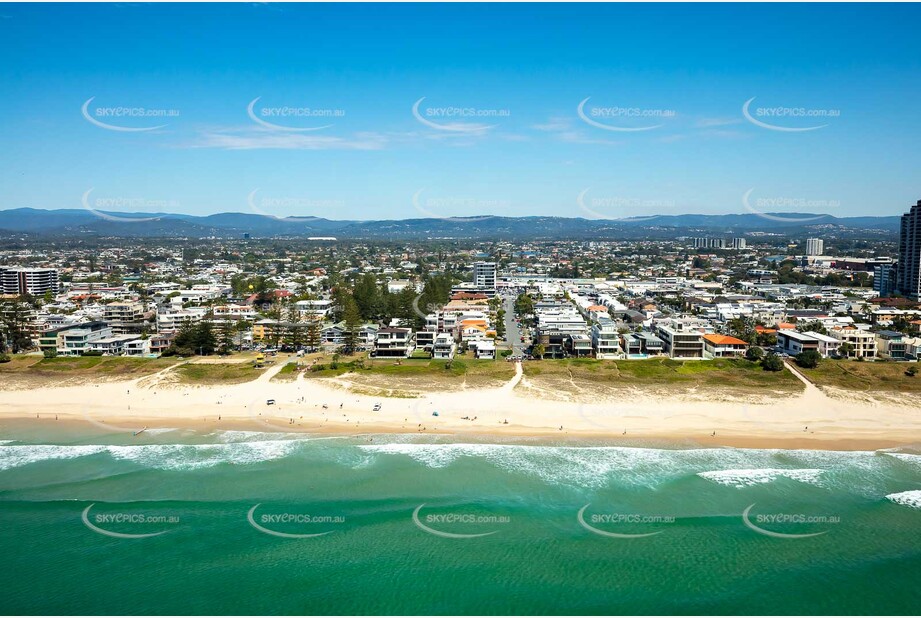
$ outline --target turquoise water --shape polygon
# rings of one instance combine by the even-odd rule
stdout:
[[[136,437],[5,427],[0,434],[0,603],[5,614],[912,614],[921,606],[921,453],[911,449],[883,452],[849,452],[642,448],[571,442],[449,443],[427,436],[377,436],[370,438],[325,438],[276,433],[162,431]],[[109,536],[113,534],[161,534],[138,539]]]

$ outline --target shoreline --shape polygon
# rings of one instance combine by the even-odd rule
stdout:
[[[561,434],[552,428],[538,430],[513,426],[500,431],[493,431],[488,428],[472,428],[460,433],[443,429],[418,432],[387,424],[367,424],[359,428],[340,423],[321,425],[262,423],[240,418],[210,419],[193,419],[186,417],[111,417],[106,421],[90,421],[73,415],[45,413],[38,418],[6,415],[0,416],[0,437],[10,438],[2,433],[8,422],[15,429],[34,430],[52,424],[56,430],[71,432],[95,428],[103,432],[94,435],[127,435],[144,441],[151,434],[145,435],[150,430],[156,431],[155,435],[163,435],[157,430],[190,431],[202,436],[215,432],[232,431],[260,433],[301,434],[306,437],[341,438],[368,437],[372,443],[375,436],[395,435],[449,438],[444,444],[524,444],[587,447],[591,446],[685,450],[719,448],[770,450],[800,450],[865,452],[919,446],[917,441],[896,440],[884,437],[822,438],[793,436],[771,437],[735,434],[693,436],[664,433],[651,433],[626,437],[588,431],[571,431]]]
[[[500,387],[423,394],[417,398],[387,398],[358,394],[318,379],[270,380],[283,368],[283,363],[250,382],[212,386],[175,384],[169,381],[168,370],[131,380],[23,390],[0,390],[0,435],[9,422],[33,430],[49,421],[62,428],[92,427],[102,433],[133,433],[144,427],[185,429],[196,431],[235,430],[349,436],[389,434],[432,435],[455,441],[526,439],[577,441],[591,440],[626,446],[643,446],[651,443],[694,448],[734,447],[740,448],[840,450],[876,450],[921,444],[921,416],[919,409],[885,401],[868,404],[865,400],[831,398],[807,381],[803,393],[756,402],[757,392],[750,402],[711,401],[637,394],[588,403],[546,400],[522,383],[520,366],[514,378]]]

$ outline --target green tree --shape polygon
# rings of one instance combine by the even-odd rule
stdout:
[[[754,362],[760,360],[764,356],[764,352],[762,348],[757,346],[750,346],[746,352],[745,356],[747,360]]]
[[[754,321],[750,318],[740,317],[729,320],[727,324],[727,330],[729,335],[740,339],[749,343],[754,343],[757,338]]]
[[[14,354],[33,347],[31,333],[33,324],[32,317],[32,306],[20,297],[13,300],[0,302],[0,351],[10,350]]]
[[[769,352],[761,361],[762,368],[767,371],[777,372],[783,370],[784,364],[780,356],[773,352]]]
[[[223,355],[229,354],[234,348],[234,325],[226,320],[221,322],[218,331],[218,352]]]
[[[203,355],[209,355],[215,352],[217,345],[217,340],[212,323],[208,320],[202,320],[193,328],[193,352]]]
[[[418,327],[425,319],[416,313],[414,306],[416,301],[416,292],[414,288],[410,287],[406,287],[394,296],[392,312],[389,316],[400,319],[403,324]]]
[[[818,320],[813,321],[805,322],[801,325],[797,324],[799,332],[815,332],[820,334],[827,335],[827,330],[822,322]]]
[[[322,343],[322,324],[320,319],[316,317],[311,317],[307,322],[305,336],[305,343],[308,348],[312,350],[318,349]]]
[[[343,347],[346,353],[352,354],[357,350],[360,331],[362,323],[362,319],[356,302],[350,297],[351,302],[347,302],[344,311],[345,330]]]
[[[357,306],[362,319],[369,320],[375,320],[381,317],[385,309],[382,302],[382,295],[375,276],[370,273],[366,273],[356,281],[352,291],[352,296]]]
[[[496,313],[495,328],[497,337],[505,339],[506,334],[506,330],[505,321],[506,311],[500,308]]]
[[[817,367],[821,359],[821,355],[815,350],[806,350],[796,355],[795,358],[796,364],[803,368],[812,369]]]
[[[532,351],[532,355],[540,359],[542,359],[546,352],[545,347],[542,343],[538,343],[533,346]]]
[[[303,320],[303,316],[294,304],[290,304],[285,313],[286,319],[286,324],[284,330],[284,343],[296,349],[300,348],[304,343],[306,328]]]
[[[521,294],[516,299],[514,305],[515,313],[520,316],[529,316],[534,314],[534,300],[527,294]]]

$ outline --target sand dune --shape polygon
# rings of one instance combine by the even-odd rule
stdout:
[[[335,433],[407,432],[496,436],[552,436],[605,437],[623,441],[656,439],[690,441],[708,445],[844,448],[880,448],[921,442],[921,415],[916,410],[885,399],[871,406],[862,398],[829,397],[806,381],[806,388],[801,395],[781,397],[763,404],[764,397],[752,397],[751,401],[714,401],[705,397],[670,397],[634,391],[627,397],[591,401],[583,392],[580,401],[553,401],[528,384],[518,367],[514,378],[501,387],[426,394],[416,398],[384,398],[352,393],[347,382],[299,378],[288,382],[271,381],[281,364],[249,383],[215,386],[180,385],[169,380],[169,370],[130,381],[43,388],[39,390],[0,390],[0,419],[31,418],[91,423],[115,431],[135,430],[145,426],[244,426]]]

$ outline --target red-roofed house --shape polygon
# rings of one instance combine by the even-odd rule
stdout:
[[[746,342],[734,337],[718,334],[705,334],[703,337],[705,358],[729,358],[738,357],[744,355],[750,345]]]

